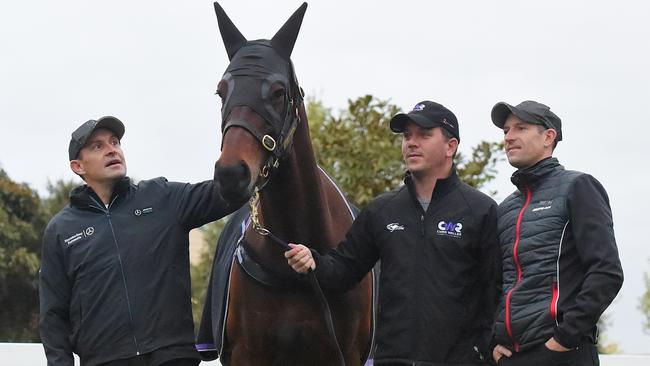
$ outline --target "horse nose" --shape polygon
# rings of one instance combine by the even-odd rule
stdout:
[[[224,166],[217,162],[215,166],[215,174],[214,179],[218,182],[221,192],[222,197],[230,201],[241,201],[247,199],[250,195],[249,189],[251,177],[250,171],[247,165],[243,162],[234,165]]]

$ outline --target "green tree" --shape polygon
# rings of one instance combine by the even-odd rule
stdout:
[[[598,328],[599,332],[598,341],[597,347],[600,354],[614,354],[621,353],[618,343],[609,341],[606,336],[605,333],[611,324],[611,321],[609,320],[607,315],[603,314],[598,322]]]
[[[473,187],[477,188],[481,188],[496,177],[496,164],[503,159],[503,143],[499,142],[492,142],[483,141],[472,147],[471,158],[467,159],[460,151],[456,156],[454,160],[457,167],[457,172],[461,180]],[[494,196],[497,192],[489,192]]]
[[[643,325],[643,329],[646,333],[650,334],[650,277],[648,273],[644,273],[644,277],[646,290],[640,299],[639,309],[645,317],[645,321]]]
[[[43,212],[48,221],[50,219],[55,215],[69,203],[69,197],[71,190],[81,184],[72,180],[63,180],[61,179],[54,182],[48,181],[47,185],[48,197],[43,202],[42,206]]]
[[[11,342],[29,342],[38,340],[38,311],[37,278],[39,264],[41,236],[45,225],[45,220],[40,209],[40,199],[36,191],[32,190],[28,185],[15,182],[0,168],[0,310],[0,340]]]
[[[355,205],[363,206],[378,194],[390,190],[399,184],[404,172],[404,167],[401,156],[401,142],[388,128],[389,119],[400,110],[386,101],[377,100],[368,94],[355,100],[349,100],[348,108],[337,117],[332,115],[331,111],[323,106],[321,102],[309,98],[307,111],[311,138],[319,165],[330,174]]]
[[[53,183],[49,182],[47,188],[49,195],[45,200],[41,200],[37,192],[27,185],[15,182],[0,168],[0,309],[0,341],[13,342],[27,342],[38,341],[38,271],[40,264],[40,252],[44,228],[51,217],[67,204],[69,192],[76,184],[73,182],[60,180]]]
[[[318,100],[308,99],[307,115],[309,120],[311,137],[319,164],[335,179],[342,189],[355,204],[362,207],[379,194],[391,190],[401,183],[405,170],[401,150],[401,136],[391,132],[388,126],[391,118],[401,111],[398,107],[368,94],[354,100],[349,100],[348,108],[336,116]],[[459,152],[454,159],[459,177],[465,182],[477,188],[481,188],[496,176],[496,163],[503,158],[501,143],[483,141],[473,147],[469,159]]]
[[[205,225],[200,228],[203,233],[203,239],[206,245],[201,255],[201,260],[197,263],[191,265],[190,271],[192,282],[191,286],[193,315],[195,326],[197,332],[201,317],[210,278],[214,256],[216,252],[217,241],[221,232],[230,216],[220,220]]]

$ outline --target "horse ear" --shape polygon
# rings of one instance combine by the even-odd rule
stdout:
[[[276,51],[287,60],[290,58],[305,12],[308,4],[305,1],[292,15],[286,22],[279,31],[275,34],[271,40],[271,44]]]
[[[232,59],[237,51],[246,44],[247,40],[236,27],[219,4],[215,1],[214,6],[215,10],[221,35],[230,61]]]

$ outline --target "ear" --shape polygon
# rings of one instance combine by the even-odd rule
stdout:
[[[447,157],[448,157],[452,158],[456,152],[458,147],[459,143],[458,139],[454,138],[450,138],[452,139],[449,139],[448,144]]]
[[[85,174],[85,170],[83,166],[79,160],[71,160],[70,163],[70,167],[73,172],[78,175],[82,175]]]
[[[281,56],[287,60],[289,60],[298,35],[307,6],[306,2],[300,6],[273,37],[271,43],[273,47]]]
[[[246,44],[247,40],[236,27],[232,22],[218,2],[214,3],[215,12],[217,17],[219,28],[229,59],[231,61],[237,51]]]
[[[544,133],[544,146],[547,147],[552,147],[555,141],[557,135],[557,131],[556,130],[551,128],[552,129],[546,129]]]

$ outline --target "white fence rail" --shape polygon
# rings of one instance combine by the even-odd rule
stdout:
[[[42,345],[39,343],[0,343],[0,365],[5,366],[46,366],[47,364]],[[200,366],[222,366],[218,361],[211,361],[209,362],[201,362]],[[79,365],[78,357],[77,359],[75,355],[75,365]]]
[[[0,343],[0,364],[8,366],[46,366],[46,362],[43,350],[42,345],[38,343]],[[650,355],[644,356],[638,355],[600,355],[601,366],[650,366]],[[222,366],[218,361],[212,361],[210,362],[201,362],[201,366]],[[76,364],[78,365],[78,359]]]

